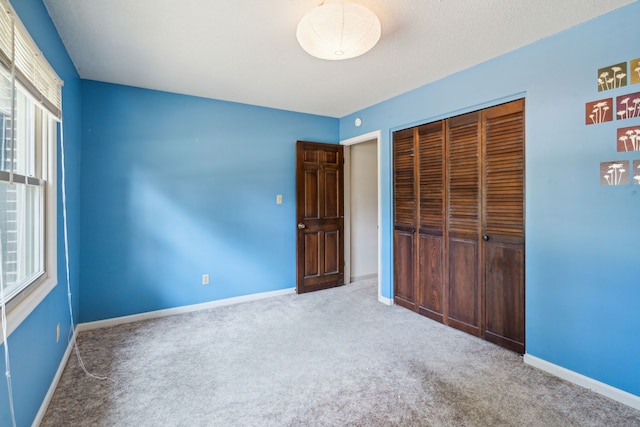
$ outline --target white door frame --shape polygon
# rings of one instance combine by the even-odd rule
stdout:
[[[351,213],[350,204],[351,194],[350,183],[351,179],[350,162],[350,152],[349,147],[359,143],[375,140],[377,147],[377,195],[378,199],[377,204],[377,245],[378,269],[377,273],[378,289],[378,301],[386,301],[387,299],[382,297],[381,286],[382,251],[381,250],[381,220],[382,216],[381,177],[381,131],[379,130],[340,141],[340,145],[345,146],[344,183],[345,181],[344,198],[344,225],[344,257],[345,261],[344,276],[345,285],[350,283],[351,269],[351,264],[350,249],[351,245],[350,232]]]

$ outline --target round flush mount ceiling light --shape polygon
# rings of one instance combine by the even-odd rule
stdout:
[[[381,32],[380,22],[376,15],[364,6],[348,1],[333,1],[324,3],[307,13],[298,24],[296,35],[299,43],[306,52],[317,58],[331,60],[341,60],[353,58],[361,55],[373,48],[380,38]]]

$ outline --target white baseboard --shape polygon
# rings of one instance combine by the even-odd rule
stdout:
[[[384,304],[389,306],[394,305],[394,303],[393,299],[388,298],[381,296],[383,295],[378,295],[378,301]]]
[[[551,374],[600,394],[614,400],[636,409],[640,410],[640,397],[611,386],[591,378],[567,369],[526,353],[523,357],[523,361],[527,364],[547,372]]]
[[[142,313],[97,321],[81,323],[77,326],[79,332],[108,327],[150,319],[159,318],[173,315],[193,312],[207,309],[263,299],[278,296],[295,293],[295,288],[289,288],[280,290],[242,296],[213,301],[205,303],[191,305]]]
[[[76,335],[77,337],[78,328],[76,327],[72,336],[68,343],[67,348],[59,364],[59,366],[45,397],[33,422],[31,427],[37,427],[41,424],[49,404],[54,394],[70,356],[74,348]]]
[[[372,273],[374,274],[370,274],[358,276],[352,276],[350,279],[350,283],[372,279],[374,279],[378,277],[378,274],[376,273]]]

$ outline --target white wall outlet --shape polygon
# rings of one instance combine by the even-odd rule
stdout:
[[[279,206],[280,205],[283,203],[283,196],[280,194],[279,193],[276,197],[276,202]]]
[[[59,322],[56,326],[56,343],[59,342],[60,338],[60,324]]]
[[[209,274],[203,274],[202,277],[202,284],[204,285],[208,285],[209,283]]]

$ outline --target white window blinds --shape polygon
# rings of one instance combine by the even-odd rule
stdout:
[[[7,69],[15,71],[15,76],[29,92],[57,117],[61,117],[61,87],[63,83],[49,64],[15,14],[11,6],[4,0],[0,0],[0,63],[4,64]]]

